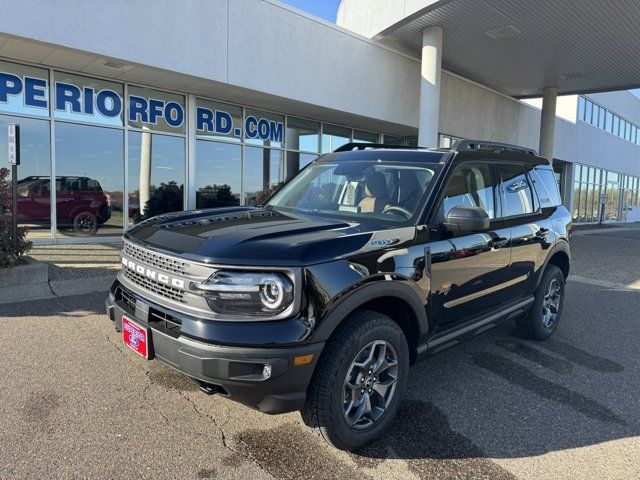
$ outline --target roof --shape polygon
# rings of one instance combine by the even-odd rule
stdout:
[[[388,27],[373,37],[378,41],[420,58],[423,30],[430,26],[442,26],[444,31],[443,50],[443,68],[513,97],[539,97],[545,87],[557,87],[559,95],[569,94],[630,89],[640,87],[640,15],[640,1],[605,2],[600,0],[441,0],[424,2],[427,6]]]

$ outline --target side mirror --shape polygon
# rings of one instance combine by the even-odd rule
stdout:
[[[486,211],[480,207],[470,206],[456,206],[451,209],[447,216],[446,221],[443,225],[446,229],[455,233],[464,232],[473,232],[486,230],[489,228],[490,220]]]

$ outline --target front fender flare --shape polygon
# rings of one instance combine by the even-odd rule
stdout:
[[[428,330],[428,319],[423,301],[415,290],[401,280],[395,280],[391,279],[372,283],[365,283],[345,293],[331,308],[324,318],[320,321],[316,331],[316,341],[326,341],[345,318],[352,312],[369,301],[382,297],[395,297],[406,303],[413,312],[416,319],[419,338],[415,339],[415,344],[419,345],[426,337]]]

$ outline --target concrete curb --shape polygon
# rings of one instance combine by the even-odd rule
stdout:
[[[23,287],[28,288],[33,285],[47,282],[48,278],[48,265],[44,263],[27,256],[22,258],[23,262],[15,266],[0,269],[0,288],[16,288],[20,289]]]
[[[581,230],[575,230],[572,232],[572,236],[586,236],[601,233],[615,233],[619,232],[632,230],[640,228],[640,226],[636,223],[630,223],[629,226],[622,226],[610,228],[597,228]]]
[[[20,287],[15,286],[7,287],[0,287],[0,304],[17,303],[27,301],[43,300],[64,297],[94,293],[103,292],[107,293],[115,278],[115,274],[105,275],[67,280],[56,280],[48,282],[44,282]]]
[[[626,291],[640,291],[640,285],[637,281],[632,284],[623,284],[617,283],[601,280],[594,279],[573,275],[569,275],[568,280],[580,283],[582,283],[594,286],[598,286],[610,289]]]

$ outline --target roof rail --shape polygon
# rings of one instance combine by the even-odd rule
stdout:
[[[370,143],[360,142],[352,142],[343,145],[334,150],[333,153],[343,152],[356,150],[375,149],[403,149],[416,150],[422,148],[420,147],[406,146],[387,144]]]
[[[509,144],[490,141],[476,140],[458,140],[452,145],[451,149],[455,151],[463,151],[486,150],[497,152],[514,152],[532,155],[538,155],[536,150],[516,145]]]

